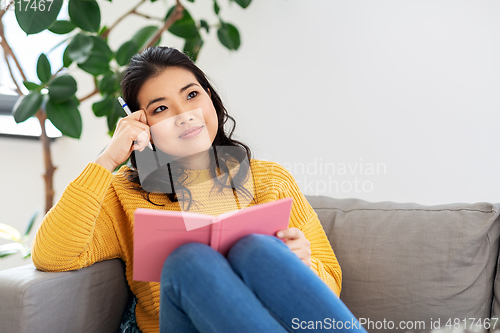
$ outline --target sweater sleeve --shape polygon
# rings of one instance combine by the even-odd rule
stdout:
[[[45,216],[37,232],[32,244],[32,257],[34,265],[39,269],[45,271],[63,271],[74,270],[89,266],[100,261],[120,257],[121,253],[120,246],[113,226],[114,218],[106,208],[106,202],[116,200],[116,194],[110,186],[113,176],[111,172],[100,165],[95,163],[89,163],[80,175],[68,185],[60,199]]]
[[[310,243],[311,255],[311,268],[330,288],[338,296],[340,296],[342,277],[341,269],[327,237],[316,213],[300,190],[294,178],[285,168],[278,164],[275,165],[280,178],[284,179],[283,187],[280,191],[280,198],[292,197],[293,201],[289,227],[294,227],[301,230]]]

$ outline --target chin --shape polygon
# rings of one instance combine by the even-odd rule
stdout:
[[[190,147],[189,150],[182,150],[170,151],[164,152],[169,155],[170,155],[179,159],[186,157],[194,156],[208,151],[211,147],[211,145],[209,146]]]

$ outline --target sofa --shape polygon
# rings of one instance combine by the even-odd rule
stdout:
[[[408,203],[382,202],[374,203],[356,199],[338,199],[322,196],[306,196],[319,218],[342,267],[343,275],[341,298],[369,332],[429,332],[438,327],[450,329],[478,324],[490,330],[500,326],[495,320],[500,314],[500,285],[497,268],[499,264],[500,204],[484,203],[459,203],[431,206]],[[0,332],[17,333],[72,332],[116,332],[130,296],[121,260],[117,259],[99,263],[77,271],[57,273],[38,272],[32,264],[0,272]],[[325,322],[314,325],[331,325],[332,321],[325,318]]]

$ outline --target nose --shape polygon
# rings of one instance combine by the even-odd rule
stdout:
[[[184,125],[188,122],[192,122],[193,121],[195,117],[194,116],[191,112],[184,112],[176,116],[176,118],[175,122],[177,127]]]

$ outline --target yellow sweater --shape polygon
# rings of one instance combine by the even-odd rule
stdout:
[[[89,163],[80,175],[70,183],[57,203],[45,216],[32,244],[32,256],[34,265],[40,270],[54,272],[80,269],[107,259],[120,258],[126,263],[126,277],[132,292],[139,298],[136,310],[137,323],[143,333],[159,332],[159,283],[133,281],[133,239],[134,211],[139,208],[170,210],[180,210],[179,204],[170,202],[166,195],[158,193],[151,193],[151,201],[166,206],[155,206],[144,199],[140,193],[129,189],[131,184],[122,173],[129,167],[124,166],[114,175],[99,164]],[[341,270],[333,251],[316,214],[301,192],[291,174],[278,163],[251,159],[251,169],[253,174],[254,192],[259,204],[269,202],[292,196],[293,202],[289,226],[301,229],[311,244],[311,269],[339,296],[341,288]],[[217,215],[236,208],[218,204],[211,199],[203,213]],[[196,184],[204,188],[202,193],[208,193],[212,186],[209,181]],[[199,178],[209,174],[198,170],[193,170],[188,173],[191,180],[195,172]],[[199,202],[201,197],[192,196]]]

